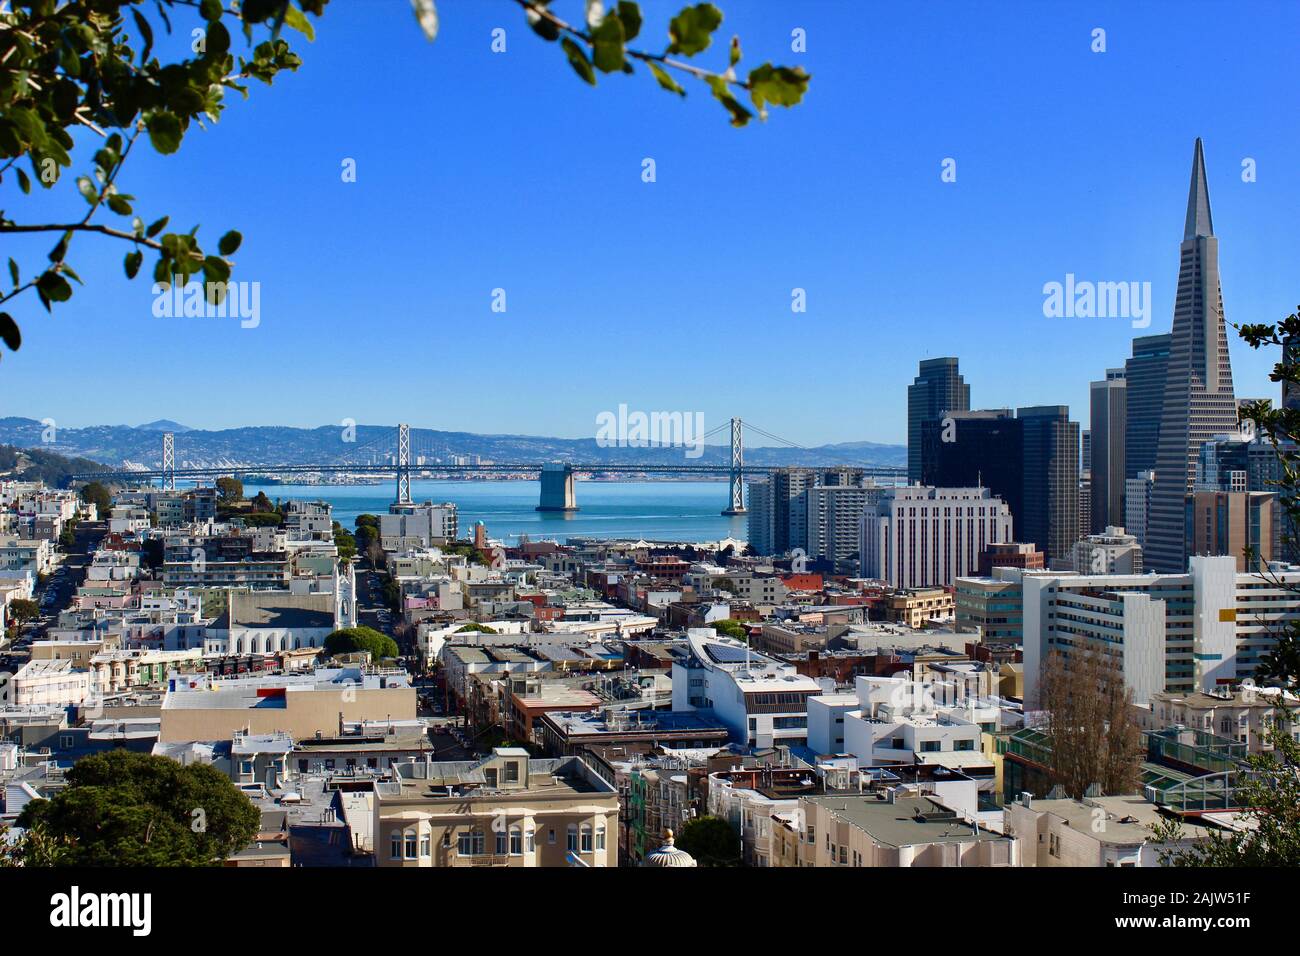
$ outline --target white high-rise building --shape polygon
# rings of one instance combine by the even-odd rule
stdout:
[[[859,551],[862,576],[882,580],[899,589],[951,585],[957,577],[976,574],[981,553],[992,543],[1013,541],[1013,521],[1008,504],[985,488],[942,488],[914,486],[888,489],[873,510],[863,513]]]
[[[1154,486],[1154,471],[1144,471],[1136,478],[1127,479],[1125,483],[1125,506],[1126,530],[1133,535],[1139,546],[1145,549],[1146,545],[1148,520],[1152,493]]]
[[[827,485],[810,488],[807,492],[807,534],[806,553],[812,559],[845,560],[857,552],[860,544],[860,525],[863,514],[868,510],[873,510],[889,487],[869,482],[861,485]]]
[[[1041,571],[1022,572],[1023,640],[1027,706],[1037,706],[1042,664],[1054,650],[1068,657],[1082,651],[1100,651],[1120,665],[1136,704],[1146,705],[1154,693],[1208,691],[1253,675],[1263,655],[1274,645],[1278,628],[1300,617],[1300,569],[1277,566],[1265,573],[1238,572],[1232,556],[1192,556],[1184,574],[1059,574]]]
[[[773,553],[773,528],[774,518],[772,504],[771,482],[767,479],[748,481],[747,522],[747,530],[748,543],[757,555],[769,555]]]

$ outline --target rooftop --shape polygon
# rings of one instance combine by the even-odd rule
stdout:
[[[836,795],[804,798],[809,802],[823,807],[838,818],[863,831],[877,844],[894,847],[942,843],[962,843],[1004,839],[1001,835],[980,829],[974,824],[965,821],[956,813],[927,797],[901,796],[890,802],[883,793],[866,797]]]

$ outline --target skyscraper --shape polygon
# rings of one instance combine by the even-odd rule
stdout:
[[[1131,357],[1125,362],[1126,398],[1125,448],[1125,476],[1130,479],[1139,477],[1142,473],[1154,471],[1172,336],[1168,333],[1134,338]]]
[[[952,429],[944,429],[940,423],[926,423],[923,444],[926,455],[923,485],[946,487],[988,487],[1009,506],[1014,522],[1015,540],[1033,544],[1058,566],[1068,561],[1079,534],[1080,458],[1080,432],[1078,423],[1070,421],[1068,406],[1043,406],[1018,409],[1014,417],[1009,409],[987,410],[952,413]]]
[[[1218,264],[1217,240],[1213,231],[1202,143],[1196,139],[1184,235],[1180,248],[1180,268],[1172,327],[1169,363],[1161,416],[1148,534],[1147,565],[1160,572],[1186,571],[1186,498],[1192,490],[1200,444],[1216,435],[1237,430],[1237,415],[1225,328]]]
[[[1123,527],[1124,519],[1125,444],[1126,432],[1127,390],[1124,369],[1108,369],[1105,379],[1091,383],[1090,390],[1091,454],[1091,489],[1090,526],[1081,526],[1081,533],[1101,534],[1108,527],[1116,526]]]
[[[1078,422],[1069,421],[1069,406],[1036,406],[1017,409],[1017,420],[1021,426],[1023,449],[1022,467],[1024,476],[1022,514],[1017,523],[1017,540],[1034,543],[1044,552],[1051,567],[1064,567],[1071,559],[1073,546],[1080,536],[1079,503],[1080,429]]]
[[[921,360],[917,377],[908,388],[908,479],[912,484],[923,480],[922,431],[924,423],[939,421],[947,412],[968,410],[970,406],[970,389],[960,374],[956,356]]]

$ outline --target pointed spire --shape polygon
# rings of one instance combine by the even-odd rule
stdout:
[[[1186,217],[1184,241],[1200,236],[1213,236],[1213,230],[1205,168],[1202,141],[1198,136],[1195,142],[1194,156]]]

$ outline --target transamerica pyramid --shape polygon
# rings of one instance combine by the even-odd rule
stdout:
[[[1195,144],[1184,237],[1180,247],[1180,265],[1172,328],[1169,361],[1158,442],[1144,564],[1150,569],[1163,572],[1187,571],[1186,500],[1192,489],[1200,446],[1213,436],[1237,431],[1238,421],[1226,335],[1218,262],[1218,246],[1213,230],[1202,143],[1198,137]]]

